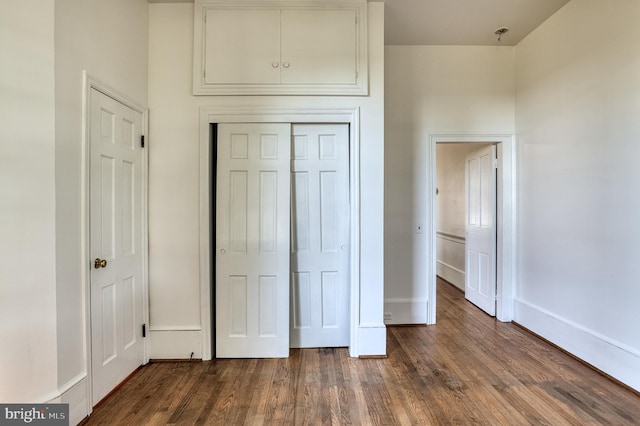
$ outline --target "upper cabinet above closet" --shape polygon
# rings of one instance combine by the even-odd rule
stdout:
[[[195,0],[194,39],[194,95],[368,95],[366,0],[258,0],[254,1],[236,0]]]

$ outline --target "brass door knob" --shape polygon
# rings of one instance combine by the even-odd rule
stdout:
[[[107,260],[105,259],[96,258],[94,261],[94,268],[96,269],[103,268],[107,266]]]

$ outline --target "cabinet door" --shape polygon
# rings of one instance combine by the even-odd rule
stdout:
[[[206,13],[206,24],[204,45],[205,63],[205,71],[204,80],[205,84],[267,84],[280,82],[280,10],[219,9],[208,9]]]
[[[357,32],[356,10],[291,10],[281,11],[281,56],[282,64],[281,83],[288,84],[334,85],[338,84],[353,85],[357,82]]]

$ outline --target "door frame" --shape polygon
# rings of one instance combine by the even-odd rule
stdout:
[[[277,123],[340,123],[349,124],[349,182],[350,219],[349,242],[350,321],[350,339],[349,352],[352,357],[359,356],[357,344],[358,338],[360,287],[360,149],[360,108],[309,108],[223,107],[205,106],[200,108],[200,165],[199,169],[200,181],[199,231],[200,239],[200,292],[201,306],[202,360],[212,359],[212,292],[211,259],[212,250],[211,219],[212,159],[210,128],[210,124],[227,123],[257,123],[266,122]]]
[[[440,143],[491,143],[496,144],[498,165],[497,178],[497,240],[496,257],[497,261],[496,276],[497,295],[496,312],[496,318],[503,322],[511,322],[514,314],[513,303],[515,291],[516,209],[516,152],[515,135],[477,134],[431,134],[430,138],[427,163],[430,167],[427,177],[427,201],[426,211],[431,230],[427,247],[427,324],[436,324],[436,234],[437,230],[436,185],[436,145]]]
[[[85,342],[84,340],[85,359],[84,372],[87,378],[87,413],[91,413],[93,409],[92,399],[93,385],[91,351],[92,336],[91,323],[91,299],[90,212],[91,147],[90,122],[91,118],[90,107],[90,96],[93,89],[142,114],[142,135],[146,137],[148,133],[148,111],[125,95],[94,77],[83,69],[82,126],[81,205],[81,271],[82,281]],[[142,296],[143,318],[145,324],[149,325],[148,267],[148,149],[143,149],[142,154],[142,234],[142,255],[143,263]],[[149,339],[143,339],[143,364],[149,363]]]

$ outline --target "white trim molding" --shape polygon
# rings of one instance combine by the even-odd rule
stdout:
[[[593,366],[636,390],[640,392],[640,352],[624,344],[578,324],[532,303],[516,298],[514,305],[514,321]]]
[[[200,229],[200,262],[201,334],[202,360],[212,359],[212,290],[211,267],[212,242],[211,229],[211,145],[210,125],[214,123],[259,123],[263,122],[280,123],[345,123],[350,125],[349,156],[350,198],[350,279],[351,289],[350,293],[351,327],[349,353],[355,357],[370,350],[380,350],[380,348],[368,348],[368,339],[363,337],[362,330],[370,328],[360,323],[360,144],[360,111],[359,107],[349,108],[290,108],[240,107],[207,107],[200,108],[200,213],[199,217]],[[379,334],[372,337],[375,342],[379,341]],[[379,353],[386,353],[383,347]]]
[[[427,293],[428,297],[427,318],[427,324],[436,324],[436,272],[437,268],[436,249],[437,232],[436,185],[436,145],[440,143],[497,143],[498,169],[497,184],[498,182],[497,213],[499,218],[497,233],[497,319],[506,323],[513,319],[513,302],[515,291],[516,207],[516,144],[514,135],[492,134],[431,134],[430,138],[427,163],[431,166],[427,176],[427,204],[426,208],[427,216],[430,220],[430,241],[427,245]]]

